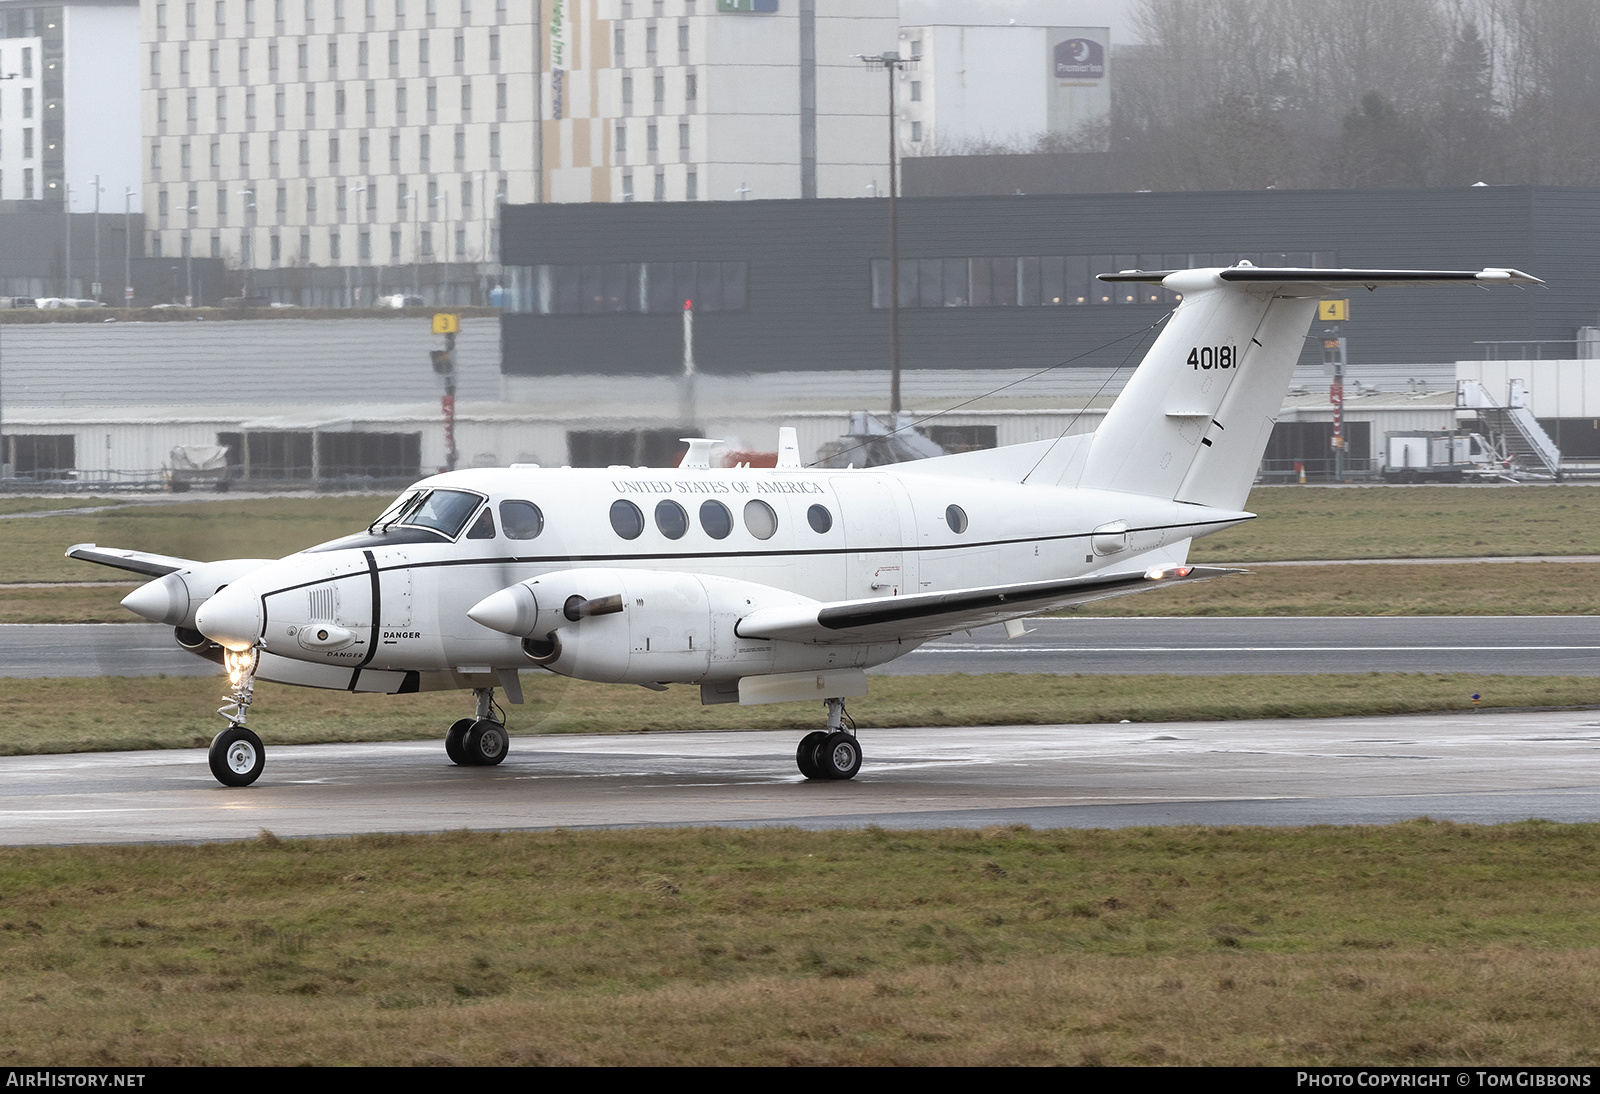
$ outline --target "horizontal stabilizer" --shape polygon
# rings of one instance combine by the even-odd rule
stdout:
[[[1372,288],[1380,286],[1465,283],[1542,285],[1542,280],[1517,270],[1506,268],[1487,268],[1478,271],[1276,268],[1241,265],[1213,270],[1124,271],[1097,275],[1100,281],[1110,282],[1162,283],[1170,276],[1181,273],[1188,275],[1212,273],[1220,283],[1296,284],[1319,285],[1337,289],[1354,284]]]
[[[1184,566],[1171,568],[913,595],[864,599],[826,604],[799,604],[758,610],[740,619],[735,629],[738,636],[824,644],[923,640],[1030,614],[1184,583],[1244,572],[1232,569]]]

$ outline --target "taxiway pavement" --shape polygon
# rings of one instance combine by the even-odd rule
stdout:
[[[1313,720],[870,730],[862,734],[866,763],[851,783],[806,783],[794,769],[795,734],[760,732],[513,737],[510,758],[496,768],[453,768],[438,742],[276,747],[269,740],[266,772],[252,788],[227,789],[213,782],[202,750],[12,757],[0,762],[0,842],[14,845],[240,839],[268,829],[280,836],[332,836],[376,832],[668,825],[936,828],[1013,824],[1084,827],[1172,824],[1386,823],[1419,816],[1487,823],[1538,817],[1558,821],[1600,821],[1600,717],[1591,712],[1510,712]]]

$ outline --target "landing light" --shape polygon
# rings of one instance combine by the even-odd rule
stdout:
[[[227,672],[230,684],[236,686],[246,677],[252,673],[255,666],[256,656],[254,648],[241,651],[236,651],[224,649],[224,666]]]

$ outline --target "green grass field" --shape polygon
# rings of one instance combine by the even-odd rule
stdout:
[[[1362,828],[891,831],[663,830],[380,836],[325,841],[261,839],[223,845],[0,849],[0,1058],[10,1065],[317,1064],[847,1064],[1594,1065],[1600,1057],[1597,826],[1527,823],[1490,828],[1421,822]]]

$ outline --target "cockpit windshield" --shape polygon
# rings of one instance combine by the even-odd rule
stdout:
[[[411,492],[403,496],[386,510],[369,528],[369,532],[381,534],[394,524],[428,528],[454,539],[483,500],[481,496],[470,492],[454,490],[428,490]]]

